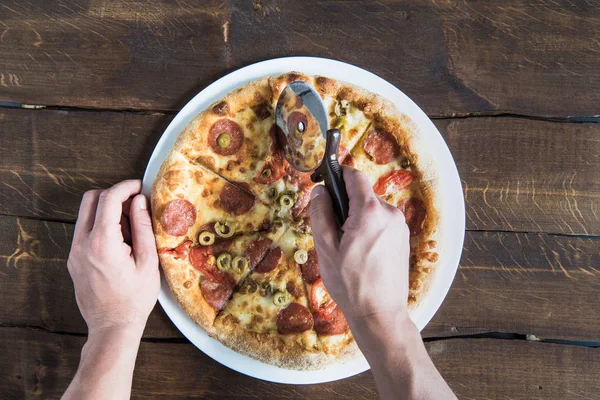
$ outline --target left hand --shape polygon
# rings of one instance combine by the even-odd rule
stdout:
[[[89,191],[84,194],[80,208],[67,266],[74,283],[77,303],[91,333],[101,331],[115,329],[133,329],[141,335],[149,315],[157,300],[160,284],[157,253],[147,201],[144,195],[140,194],[141,180],[125,180],[106,190]]]

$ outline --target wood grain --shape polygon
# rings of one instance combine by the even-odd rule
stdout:
[[[459,169],[465,193],[468,229],[559,233],[600,235],[598,200],[600,196],[600,124],[547,122],[518,118],[493,117],[446,120],[436,120],[436,124],[446,139]],[[85,112],[38,110],[0,109],[0,185],[0,214],[75,221],[82,192],[94,188],[105,188],[125,178],[142,177],[150,154],[172,116],[106,112]]]
[[[596,305],[600,286],[600,239],[530,234],[467,232],[461,265],[448,296],[437,314],[422,334],[426,337],[451,336],[494,331],[535,335],[544,338],[600,341],[600,311]],[[66,266],[73,225],[0,216],[0,269],[2,276],[0,287],[2,324],[10,326],[32,326],[51,331],[85,333],[86,329],[75,302],[71,281]],[[149,338],[178,338],[182,337],[158,305],[150,318],[145,335]]]
[[[600,367],[600,349],[586,348],[576,346],[492,339],[449,339],[426,344],[430,355],[442,375],[460,398],[562,399],[569,398],[593,398],[600,388],[596,372]],[[220,365],[189,344],[153,343],[143,342],[140,348],[134,376],[132,398],[159,399],[181,398],[226,399],[267,398],[280,399],[335,399],[378,398],[372,375],[369,371],[341,381],[317,385],[281,385],[258,380],[240,374]],[[0,329],[0,349],[3,355],[0,362],[5,378],[0,383],[0,391],[7,398],[57,398],[64,392],[77,368],[79,353],[85,338],[14,328]]]
[[[513,0],[498,2],[411,2],[391,0],[376,2],[359,1],[299,2],[291,0],[181,1],[98,2],[70,0],[57,4],[40,0],[29,2],[3,1],[0,16],[0,100],[31,104],[64,105],[84,107],[175,110],[207,84],[232,69],[269,58],[296,55],[322,56],[342,60],[373,71],[402,89],[431,115],[446,115],[480,112],[509,112],[549,116],[598,115],[600,87],[597,59],[600,48],[600,9],[596,2],[540,1],[532,3]]]
[[[69,0],[58,3],[39,0],[30,2],[16,1],[4,1],[0,6],[0,101],[12,101],[18,103],[124,109],[177,109],[205,86],[221,76],[226,70],[226,55],[223,36],[224,15],[221,2],[208,0],[193,4],[183,1],[160,1],[114,2],[79,0]]]

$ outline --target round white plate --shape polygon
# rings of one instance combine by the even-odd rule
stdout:
[[[198,94],[180,111],[167,128],[156,146],[148,164],[143,180],[143,193],[149,196],[152,184],[163,161],[168,154],[177,136],[196,115],[229,92],[249,82],[266,76],[280,74],[292,71],[299,71],[309,75],[322,75],[351,83],[383,96],[394,103],[403,112],[412,118],[422,131],[438,163],[444,210],[440,228],[445,240],[440,256],[441,263],[434,277],[428,295],[411,315],[419,330],[423,329],[436,312],[448,292],[457,269],[462,249],[465,225],[465,208],[461,185],[457,170],[451,155],[440,133],[422,110],[401,91],[383,79],[361,68],[334,60],[310,57],[289,57],[269,60],[250,65],[233,72],[212,83]],[[210,357],[222,364],[241,373],[257,378],[273,382],[297,384],[308,384],[328,382],[349,377],[369,369],[369,365],[364,358],[318,371],[295,371],[283,369],[260,362],[235,352],[210,337],[185,314],[173,297],[167,283],[163,278],[159,298],[161,305],[176,326],[190,341]]]

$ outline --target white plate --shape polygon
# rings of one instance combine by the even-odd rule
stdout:
[[[149,197],[151,187],[161,164],[168,154],[179,132],[199,113],[229,92],[249,82],[266,76],[298,71],[311,75],[322,75],[351,83],[383,96],[394,103],[403,112],[412,118],[422,131],[437,161],[442,193],[444,210],[441,225],[441,232],[446,239],[440,255],[441,263],[433,279],[429,294],[411,316],[419,329],[423,329],[436,312],[448,292],[457,269],[463,245],[465,222],[465,208],[461,185],[457,170],[451,155],[440,133],[422,110],[400,90],[381,78],[361,68],[334,60],[310,57],[289,57],[260,62],[237,70],[212,83],[198,94],[180,111],[167,128],[156,146],[146,169],[143,181],[143,192]],[[159,298],[161,305],[173,322],[190,341],[210,357],[222,364],[241,373],[264,380],[281,383],[308,384],[328,382],[349,377],[367,370],[369,366],[364,358],[319,371],[295,371],[283,369],[260,362],[235,352],[210,337],[185,314],[173,297],[167,283],[163,278]]]

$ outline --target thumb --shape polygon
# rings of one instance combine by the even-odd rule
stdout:
[[[151,220],[148,210],[146,197],[142,194],[138,194],[133,199],[131,203],[130,216],[132,240],[134,257],[138,266],[143,268],[146,266],[156,267],[158,263],[157,253],[155,240],[153,232]]]
[[[318,250],[329,253],[337,249],[340,240],[334,215],[331,198],[325,187],[321,185],[318,185],[313,188],[311,195],[312,199],[310,205],[310,216],[314,240]]]

